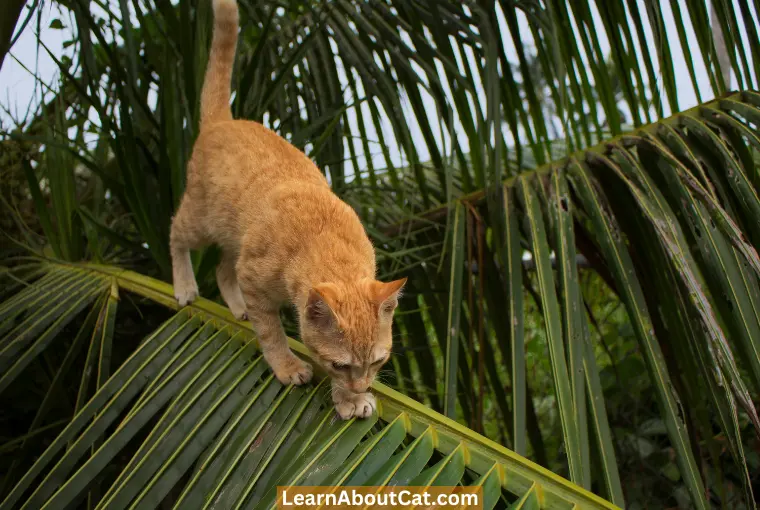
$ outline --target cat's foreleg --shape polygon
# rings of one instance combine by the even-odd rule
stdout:
[[[244,292],[247,309],[247,315],[255,330],[265,359],[273,371],[278,380],[283,384],[292,384],[299,385],[307,383],[311,380],[313,373],[312,366],[293,354],[288,345],[287,338],[282,327],[277,309],[268,309],[250,293]]]
[[[370,417],[377,407],[375,396],[368,392],[360,393],[354,393],[344,388],[339,381],[332,380],[332,397],[336,411],[342,420],[347,420],[353,417],[364,418]]]

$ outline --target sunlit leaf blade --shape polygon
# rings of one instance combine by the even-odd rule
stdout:
[[[179,435],[177,431],[197,431],[203,420],[208,418],[207,410],[217,408],[224,403],[225,392],[217,398],[215,390],[221,386],[234,388],[239,383],[252,384],[264,372],[264,364],[260,358],[254,363],[249,357],[253,351],[241,345],[241,339],[233,335],[201,366],[183,386],[159,421],[160,427],[154,428],[151,434],[133,457],[130,463],[108,492],[104,496],[102,507],[117,507],[127,506],[147,482],[167,459],[169,455],[176,454],[188,438],[185,434]]]
[[[421,434],[410,444],[400,452],[391,457],[387,462],[368,479],[365,485],[387,485],[391,486],[406,485],[422,470],[431,457],[433,450],[433,428],[431,427]]]
[[[483,499],[482,504],[484,510],[492,510],[499,500],[501,495],[500,487],[498,466],[494,465],[491,469],[475,481],[471,486],[482,488],[482,495]]]
[[[509,510],[537,510],[541,508],[539,493],[539,489],[537,487],[533,486],[517,501],[509,507]]]
[[[462,444],[456,448],[444,458],[434,465],[429,467],[420,473],[419,475],[409,482],[409,485],[416,487],[446,486],[451,487],[460,479],[464,471],[465,466],[464,459],[464,449]]]
[[[338,487],[342,485],[358,485],[366,479],[367,474],[379,468],[398,447],[406,435],[405,416],[401,414],[378,433],[365,440],[360,447],[356,449],[346,463],[337,471],[332,476],[326,485]]]

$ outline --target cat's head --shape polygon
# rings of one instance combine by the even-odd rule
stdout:
[[[366,279],[349,283],[322,283],[311,289],[304,309],[300,315],[301,339],[314,355],[314,360],[326,370],[334,380],[351,392],[363,392],[367,390],[381,367],[390,359],[392,343],[392,320],[400,292],[406,282],[405,278],[387,283]]]

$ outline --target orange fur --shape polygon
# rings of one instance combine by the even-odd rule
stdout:
[[[282,138],[258,123],[232,119],[229,103],[231,74],[237,41],[238,9],[235,0],[213,0],[215,23],[209,63],[201,97],[201,128],[187,170],[187,188],[171,225],[171,248],[175,294],[183,307],[199,294],[188,251],[213,243],[220,245],[223,253],[216,275],[221,294],[236,318],[248,317],[255,329],[265,358],[281,383],[304,384],[312,377],[312,367],[291,353],[278,316],[281,306],[291,304],[297,309],[302,340],[333,379],[333,400],[341,418],[370,416],[375,407],[374,397],[367,391],[378,370],[390,357],[392,314],[405,279],[389,283],[375,281],[375,252],[355,211],[333,194],[324,176],[309,158]]]

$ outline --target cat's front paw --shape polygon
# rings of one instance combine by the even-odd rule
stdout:
[[[312,379],[313,373],[312,366],[291,353],[286,359],[277,363],[270,365],[277,365],[272,367],[276,377],[284,385],[292,384],[295,385],[302,385],[307,383]]]
[[[366,418],[372,415],[376,408],[376,399],[370,392],[355,394],[341,394],[342,399],[335,402],[335,409],[342,420],[347,420],[353,417],[362,418]]]
[[[241,321],[248,321],[248,315],[246,310],[244,306],[240,307],[240,306],[227,305],[231,313],[232,313],[236,320]]]
[[[183,307],[193,302],[198,297],[199,293],[197,283],[194,281],[189,283],[179,282],[175,283],[174,289],[176,298],[180,306]]]

